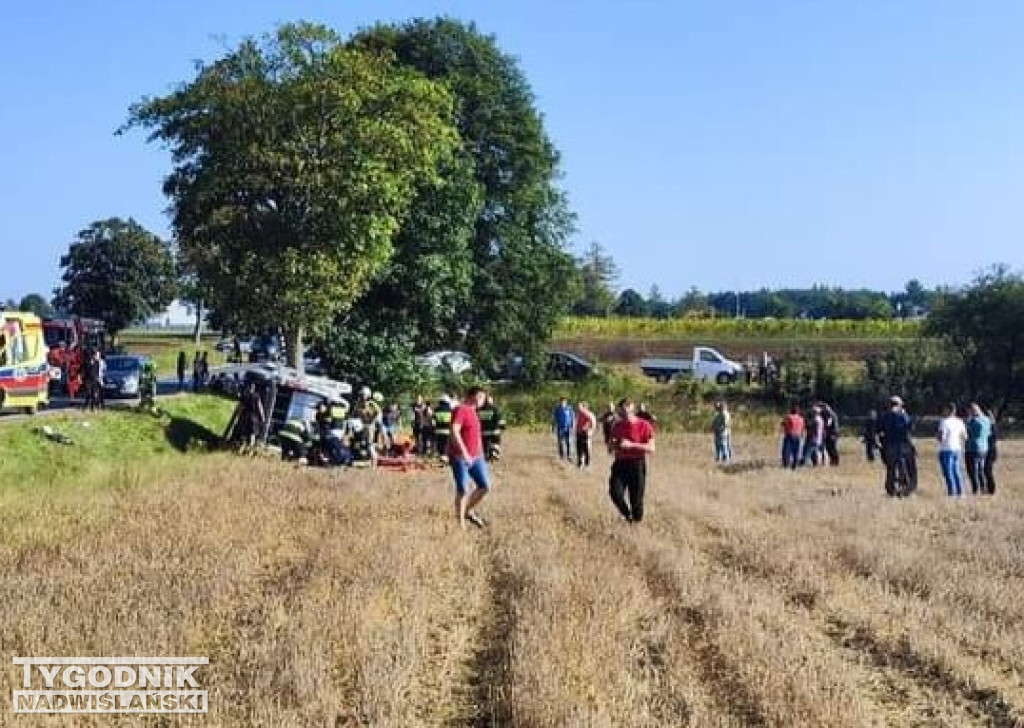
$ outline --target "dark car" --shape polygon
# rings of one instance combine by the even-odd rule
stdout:
[[[109,397],[138,397],[140,393],[140,382],[144,365],[149,357],[127,354],[118,354],[105,357],[106,367],[103,384],[104,394]]]
[[[548,371],[551,378],[556,380],[577,381],[582,380],[595,373],[594,365],[576,354],[558,351],[548,353]]]
[[[248,355],[249,363],[266,362],[276,362],[281,360],[284,348],[280,337],[272,334],[269,334],[256,337],[252,342]]]
[[[594,365],[576,354],[568,352],[557,351],[547,353],[546,370],[547,377],[554,380],[567,381],[580,381],[597,372]],[[522,380],[526,375],[526,362],[522,356],[515,355],[509,357],[503,366],[492,372],[492,378],[498,380]]]

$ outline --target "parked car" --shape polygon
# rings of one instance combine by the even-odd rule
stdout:
[[[580,381],[595,373],[596,369],[592,363],[577,355],[569,352],[557,351],[548,353],[548,372],[551,379],[567,381]]]
[[[596,367],[589,361],[573,353],[561,351],[548,352],[546,361],[547,375],[551,379],[563,381],[580,381],[597,372]],[[526,374],[526,361],[521,355],[513,355],[507,358],[505,365],[493,373],[493,378],[499,380],[521,380]]]
[[[461,374],[472,369],[473,365],[471,357],[464,352],[449,350],[440,350],[427,353],[416,357],[415,360],[418,365],[437,372],[450,371],[455,374]]]
[[[106,372],[102,383],[105,396],[112,397],[137,397],[140,393],[140,381],[144,364],[148,361],[148,357],[140,355],[122,354],[106,356]]]
[[[278,335],[270,334],[266,334],[257,337],[252,340],[248,354],[248,358],[249,362],[262,362],[266,361],[275,362],[281,361],[284,349],[283,343]]]
[[[224,337],[218,341],[215,347],[217,351],[230,356],[234,353],[234,337]],[[243,356],[248,355],[251,349],[252,343],[251,339],[243,337],[239,337],[239,348]]]
[[[690,359],[660,358],[648,358],[640,360],[640,366],[644,374],[664,383],[678,376],[692,376],[698,379],[725,384],[737,381],[745,369],[743,365],[728,358],[713,348],[702,346],[695,346]]]

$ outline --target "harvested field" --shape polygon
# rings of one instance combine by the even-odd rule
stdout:
[[[1005,443],[996,498],[949,501],[941,495],[933,451],[923,445],[921,496],[900,503],[883,499],[880,470],[850,452],[841,468],[791,472],[775,468],[775,442],[764,438],[737,438],[736,451],[751,467],[714,468],[707,438],[667,438],[652,465],[646,522],[629,526],[616,517],[605,493],[606,459],[585,474],[555,462],[547,437],[513,434],[498,469],[496,493],[484,509],[490,527],[461,533],[451,517],[446,471],[407,474],[310,472],[271,462],[217,455],[182,459],[172,468],[127,473],[108,489],[0,490],[0,636],[7,667],[3,702],[21,685],[21,668],[10,664],[13,655],[206,655],[211,663],[197,673],[209,693],[210,713],[190,721],[146,722],[127,716],[14,716],[10,704],[0,707],[0,725],[384,726],[1019,726],[1024,721],[1024,446]]]

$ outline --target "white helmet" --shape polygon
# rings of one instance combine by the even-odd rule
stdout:
[[[367,386],[363,386],[360,390],[360,397],[363,399],[369,399],[371,396],[371,389]]]

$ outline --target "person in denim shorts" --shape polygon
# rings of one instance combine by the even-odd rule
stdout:
[[[476,410],[483,405],[487,395],[480,387],[471,387],[467,391],[462,403],[457,406],[452,414],[451,434],[448,445],[448,457],[456,488],[455,509],[460,525],[464,529],[467,521],[481,528],[486,525],[475,509],[490,490],[491,485],[482,442],[482,426]],[[476,486],[470,494],[468,487],[471,479]]]

